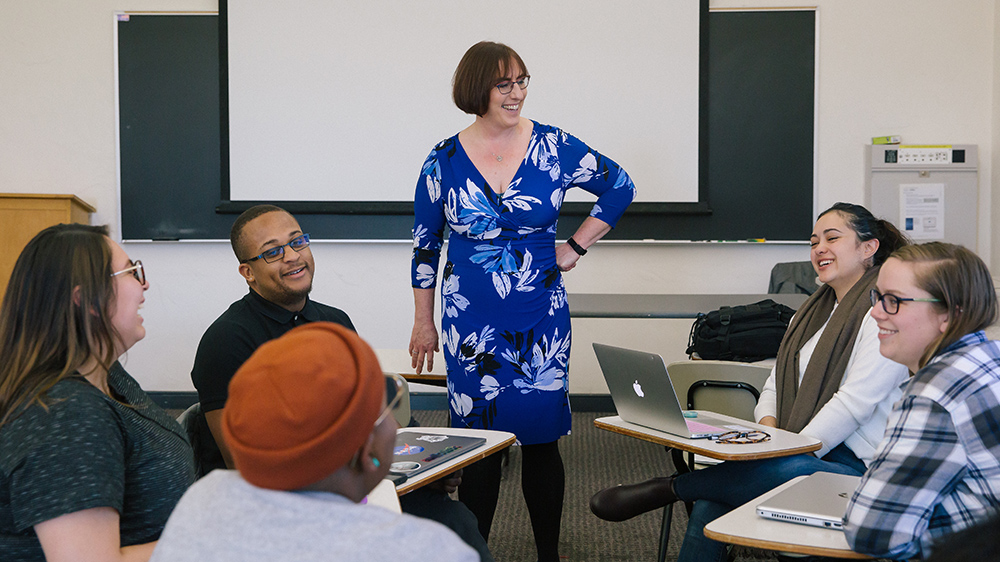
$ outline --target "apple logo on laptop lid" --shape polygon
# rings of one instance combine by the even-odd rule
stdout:
[[[633,388],[635,392],[640,398],[644,398],[644,392],[643,394],[642,388],[637,379],[633,384]]]

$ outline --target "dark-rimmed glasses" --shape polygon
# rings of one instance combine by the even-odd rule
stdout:
[[[401,404],[402,399],[405,393],[405,388],[406,382],[401,376],[389,373],[385,373],[386,395],[387,405],[376,420],[373,426],[378,427],[390,414],[394,414]]]
[[[505,80],[497,84],[496,87],[500,93],[505,95],[511,92],[515,83],[521,90],[525,90],[528,86],[530,76],[525,76],[515,81]]]
[[[763,431],[756,430],[752,431],[729,431],[718,436],[715,442],[726,444],[750,444],[766,442],[770,440],[771,436]]]
[[[898,314],[900,303],[905,302],[942,302],[941,299],[933,298],[908,298],[900,297],[890,294],[881,294],[877,289],[872,288],[870,292],[871,305],[874,307],[881,301],[883,308],[887,314],[891,315]]]
[[[133,264],[129,267],[113,273],[112,272],[111,277],[115,277],[122,274],[128,273],[132,273],[133,277],[142,285],[146,285],[146,278],[141,260],[136,260],[131,262]]]
[[[286,246],[297,252],[299,252],[310,245],[310,239],[309,234],[301,234],[285,244],[269,249],[258,255],[241,261],[241,263],[247,263],[261,259],[268,263],[272,263],[281,259],[284,255],[284,248]]]

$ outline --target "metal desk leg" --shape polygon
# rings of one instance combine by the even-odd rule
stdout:
[[[664,562],[666,555],[672,520],[672,512],[673,504],[665,506],[661,526],[660,539],[658,557],[658,562]],[[689,455],[687,462],[685,462],[683,451],[665,446],[665,450],[670,458],[674,469],[674,476],[688,472],[693,471],[693,455]],[[690,515],[690,506],[687,511]]]
[[[666,555],[670,532],[672,519],[672,512],[673,504],[669,504],[664,509],[663,517],[661,525],[661,529],[658,555],[657,562],[664,562]]]

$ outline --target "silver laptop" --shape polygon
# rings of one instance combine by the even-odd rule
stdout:
[[[816,472],[756,506],[757,516],[781,521],[834,529],[843,529],[843,518],[850,498],[860,482],[860,477],[823,472]]]
[[[391,473],[413,477],[468,451],[479,447],[486,443],[486,438],[465,436],[447,435],[417,431],[406,431],[397,433],[393,459],[390,469]]]
[[[722,427],[728,422],[710,416],[700,415],[695,419],[685,418],[669,377],[665,363],[660,355],[595,343],[593,346],[619,416],[625,421],[690,439],[713,438],[730,430]]]

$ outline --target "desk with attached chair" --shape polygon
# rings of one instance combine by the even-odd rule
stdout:
[[[594,421],[595,427],[662,445],[674,450],[688,452],[723,461],[734,461],[753,460],[793,455],[812,452],[820,449],[822,444],[819,440],[804,435],[764,426],[735,417],[713,412],[704,412],[729,423],[725,424],[766,432],[771,438],[767,442],[735,445],[726,444],[706,439],[689,439],[627,422],[616,416],[599,418]],[[665,508],[661,530],[658,561],[662,562],[665,558],[672,514],[672,505]],[[686,466],[681,461],[680,466]]]
[[[757,515],[756,506],[798,482],[810,477],[801,475],[751,501],[708,524],[705,528],[705,536],[717,541],[788,553],[852,559],[869,559],[872,557],[850,550],[842,530],[808,526],[763,518]]]

